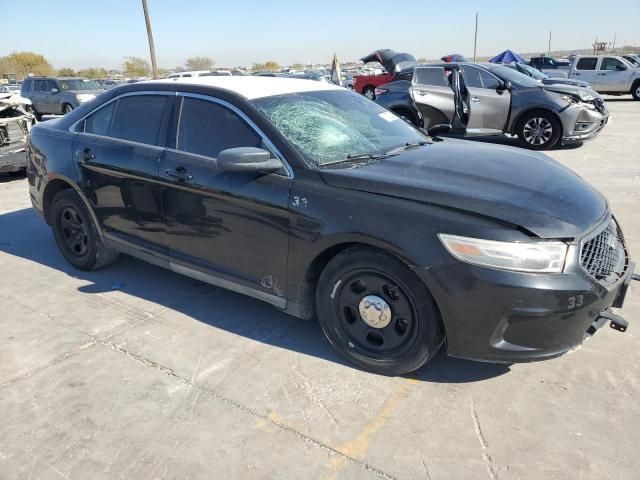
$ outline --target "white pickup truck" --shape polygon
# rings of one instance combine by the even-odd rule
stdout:
[[[585,81],[589,83],[596,92],[603,94],[611,94],[615,95],[632,94],[635,100],[640,100],[640,69],[636,68],[623,58],[618,56],[608,55],[596,55],[590,56],[586,55],[576,57],[569,69],[568,78]]]

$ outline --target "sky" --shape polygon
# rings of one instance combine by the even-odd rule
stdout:
[[[187,58],[194,55],[212,57],[219,67],[242,66],[272,60],[284,65],[295,63],[330,63],[334,52],[341,61],[356,60],[376,49],[387,48],[411,53],[417,58],[434,59],[453,52],[472,57],[475,13],[479,12],[478,56],[491,56],[507,48],[523,53],[546,52],[549,34],[552,30],[552,50],[589,48],[594,39],[612,41],[617,34],[616,44],[640,45],[640,4],[639,0],[523,1],[454,1],[404,0],[400,1],[354,0],[324,0],[311,2],[302,0],[210,0],[147,0],[151,19],[159,68],[172,68],[183,64]],[[76,69],[87,67],[119,68],[127,55],[150,59],[141,0],[0,0],[0,57],[15,51],[32,51],[44,55],[56,68],[69,67]]]

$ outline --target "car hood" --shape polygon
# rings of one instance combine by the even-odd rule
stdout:
[[[347,163],[323,167],[320,174],[328,185],[418,201],[464,211],[523,228],[540,238],[580,238],[604,217],[608,207],[603,196],[573,172],[545,155],[505,146],[486,145],[470,141],[446,140],[388,157],[359,164]]]
[[[96,95],[96,96],[102,93],[106,90],[101,89],[97,90],[74,90],[68,89],[70,90],[64,90],[65,93],[80,94],[89,94]]]
[[[603,99],[598,93],[591,89],[583,87],[570,85],[560,84],[556,84],[548,85],[544,84],[540,86],[548,91],[563,94],[569,94],[577,97],[584,101],[591,101],[597,99]]]
[[[579,87],[586,88],[590,88],[590,84],[585,81],[577,80],[562,78],[553,78],[549,77],[551,78],[546,78],[541,81],[545,85],[566,85]]]

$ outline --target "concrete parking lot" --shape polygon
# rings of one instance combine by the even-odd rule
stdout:
[[[632,324],[624,335],[606,327],[573,354],[538,364],[495,365],[452,359],[442,355],[411,377],[384,377],[363,372],[344,362],[329,346],[316,322],[296,320],[261,302],[204,284],[124,256],[108,269],[88,273],[73,270],[58,251],[49,228],[31,211],[25,178],[0,177],[0,479],[145,479],[306,478],[489,479],[640,479],[640,333],[640,288],[632,289],[622,313]],[[606,195],[624,230],[631,254],[640,260],[640,103],[624,97],[608,101],[614,120],[593,143],[553,150],[548,154],[577,171]]]

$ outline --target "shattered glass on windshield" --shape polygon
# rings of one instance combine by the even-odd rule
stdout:
[[[423,135],[398,117],[380,106],[361,96],[347,91],[317,91],[262,98],[253,102],[300,152],[315,163],[321,165],[342,161],[361,155],[381,155],[394,148],[407,143],[425,140]]]

